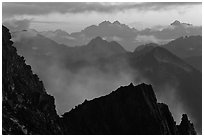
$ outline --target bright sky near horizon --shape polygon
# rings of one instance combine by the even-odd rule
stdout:
[[[201,26],[202,24],[202,2],[79,2],[75,3],[71,2],[64,3],[64,2],[53,3],[48,2],[44,3],[34,2],[25,3],[3,2],[2,5],[2,17],[3,21],[9,21],[11,22],[17,20],[24,20],[27,26],[31,28],[35,29],[39,31],[61,29],[67,31],[68,33],[80,31],[86,27],[92,25],[97,25],[103,21],[106,20],[113,22],[113,21],[117,20],[123,24],[126,24],[137,29],[143,29],[147,27],[160,26],[158,25],[164,26],[168,25],[174,21],[174,20],[178,20],[182,22],[189,23],[194,25]]]

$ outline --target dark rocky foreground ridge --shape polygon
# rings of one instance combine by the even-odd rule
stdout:
[[[59,117],[56,112],[54,102],[54,97],[47,94],[44,88],[42,81],[40,81],[37,75],[32,73],[30,66],[25,64],[24,58],[17,55],[16,48],[12,46],[13,42],[11,40],[10,42],[11,36],[8,29],[3,26],[2,31],[2,74],[3,72],[2,79],[2,100],[3,98],[2,107],[2,130],[3,134],[61,134],[63,133],[59,123]]]
[[[58,116],[55,109],[54,98],[46,93],[42,81],[39,80],[38,76],[32,73],[30,66],[25,64],[24,58],[17,55],[16,50],[12,45],[11,37],[8,29],[3,26],[2,35],[2,68],[3,66],[2,85],[2,134],[196,134],[193,124],[188,119],[186,114],[183,115],[181,124],[177,126],[168,108],[168,106],[162,103],[158,103],[151,85],[141,84],[137,86],[131,84],[127,86],[119,88],[108,95],[88,101],[86,101],[69,112],[65,113],[62,118]]]

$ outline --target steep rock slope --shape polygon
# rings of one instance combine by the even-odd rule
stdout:
[[[3,134],[61,134],[63,133],[59,123],[59,118],[56,112],[54,102],[54,97],[47,94],[44,88],[42,81],[39,80],[38,76],[32,73],[30,66],[25,64],[24,58],[17,55],[15,48],[10,45],[14,42],[10,41],[11,37],[8,29],[3,26],[2,35],[2,55],[3,53],[2,60],[3,71],[2,82],[3,80],[2,87],[3,96],[2,101],[2,112],[3,110],[2,119],[2,130]]]

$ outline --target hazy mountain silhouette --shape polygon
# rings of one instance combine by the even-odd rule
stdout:
[[[59,44],[73,45],[77,45],[82,43],[77,43],[77,42],[76,38],[71,36],[70,34],[65,31],[59,29],[55,31],[43,31],[38,33],[48,38],[53,40]]]
[[[202,77],[200,72],[195,69],[173,54],[172,54],[167,50],[155,44],[149,44],[139,47],[133,52],[125,51],[121,45],[116,42],[108,42],[99,37],[97,37],[90,41],[87,45],[74,47],[69,47],[64,45],[60,45],[55,42],[40,35],[40,38],[29,38],[32,40],[26,41],[15,42],[14,45],[25,58],[28,63],[33,67],[34,72],[36,72],[45,83],[45,86],[56,98],[57,105],[62,112],[73,107],[75,105],[79,103],[86,98],[91,99],[109,93],[110,90],[114,89],[120,85],[134,80],[134,83],[143,82],[151,83],[156,90],[159,100],[162,99],[162,101],[168,103],[172,111],[173,115],[176,115],[176,120],[178,120],[182,112],[188,112],[190,116],[195,122],[195,126],[198,131],[201,131],[201,123],[202,113],[201,100],[202,86],[201,82]],[[185,44],[185,40],[191,40],[191,36],[186,38],[182,38],[181,42]],[[49,56],[45,57],[48,51],[52,52]],[[36,46],[39,47],[39,51],[32,48]],[[108,22],[104,22],[103,26],[111,23]],[[178,41],[176,40],[171,43],[175,43]],[[195,36],[193,39],[198,37],[200,36]],[[83,92],[78,92],[83,89]],[[172,96],[171,99],[167,97]],[[47,46],[46,43],[50,43]],[[104,85],[99,87],[98,85]],[[68,101],[67,98],[71,98]]]
[[[177,56],[181,58],[188,63],[197,69],[201,72],[202,72],[202,37],[200,36],[184,36],[186,37],[181,37],[170,42],[165,45],[162,45],[163,47],[167,49],[173,53]]]
[[[179,22],[181,21],[176,20],[172,23],[170,24],[173,26],[188,26],[186,27],[191,26],[192,26],[192,24],[184,23]]]
[[[143,30],[138,30],[134,28],[131,28],[127,25],[123,24],[118,21],[115,21],[112,23],[108,21],[104,21],[97,25],[88,26],[88,27],[79,32],[76,32],[69,34],[61,30],[53,31],[41,32],[39,33],[61,44],[69,45],[70,46],[83,45],[88,43],[89,41],[97,36],[99,36],[108,41],[116,41],[120,44],[125,46],[124,48],[129,51],[133,51],[136,47],[140,45],[149,43],[151,42],[159,44],[163,44],[168,42],[179,37],[185,36],[198,35],[202,35],[202,27],[198,26],[194,26],[190,24],[184,23],[182,23],[176,20],[168,26],[163,27],[159,30],[154,28],[147,28]],[[63,32],[62,35],[57,34],[58,31]]]
[[[29,134],[27,135],[35,134],[39,135],[48,134],[196,134],[193,124],[188,119],[186,114],[183,115],[180,125],[176,125],[167,105],[159,103],[158,105],[153,89],[152,89],[151,85],[142,84],[137,86],[130,85],[125,87],[121,87],[110,94],[90,101],[86,101],[69,112],[65,113],[61,119],[56,113],[55,106],[53,97],[47,94],[43,85],[42,81],[40,81],[37,75],[33,73],[30,66],[25,64],[25,60],[17,54],[16,50],[12,45],[11,36],[8,29],[3,26],[2,29],[2,49],[3,53],[2,60],[3,65],[2,94],[2,134]]]
[[[113,42],[108,42],[104,40],[100,37],[97,37],[93,39],[86,45],[78,47],[74,47],[75,51],[74,55],[71,56],[75,58],[78,58],[86,60],[90,60],[95,58],[104,58],[119,54],[124,53],[126,52],[124,48],[119,44],[117,42],[111,41]]]
[[[181,58],[185,58],[193,56],[201,56],[202,54],[202,37],[200,36],[184,36],[186,37],[181,37],[168,43],[165,45],[162,46],[167,49],[176,55]]]
[[[169,50],[171,52],[185,61],[189,64],[191,65],[202,72],[202,37],[200,36],[184,36],[186,37],[181,37],[171,41],[166,44],[162,45],[154,44],[156,43],[151,43],[143,45],[140,46],[135,49],[135,51],[143,49],[145,46],[146,48],[145,52],[146,50],[147,52],[147,47],[152,48],[152,46],[156,47],[159,46]]]

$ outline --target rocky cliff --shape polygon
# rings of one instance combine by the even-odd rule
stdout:
[[[2,82],[2,134],[196,134],[192,123],[190,123],[186,114],[184,114],[180,125],[176,125],[176,124],[167,105],[157,102],[154,92],[151,85],[141,84],[137,86],[130,84],[129,86],[121,87],[108,95],[85,102],[66,113],[60,118],[56,113],[54,102],[54,98],[46,93],[42,81],[40,81],[37,75],[32,73],[30,66],[25,64],[24,58],[17,55],[16,50],[12,45],[11,37],[8,28],[2,27],[2,65],[3,69]]]
[[[37,75],[32,73],[30,66],[25,64],[24,58],[17,55],[16,50],[12,45],[14,42],[10,41],[11,37],[8,29],[3,26],[2,29],[2,68],[2,74],[3,72],[2,79],[2,118],[2,130],[3,134],[62,134],[61,125],[60,127],[59,117],[56,113],[54,102],[54,97],[47,94],[44,88],[42,81],[40,81]]]

